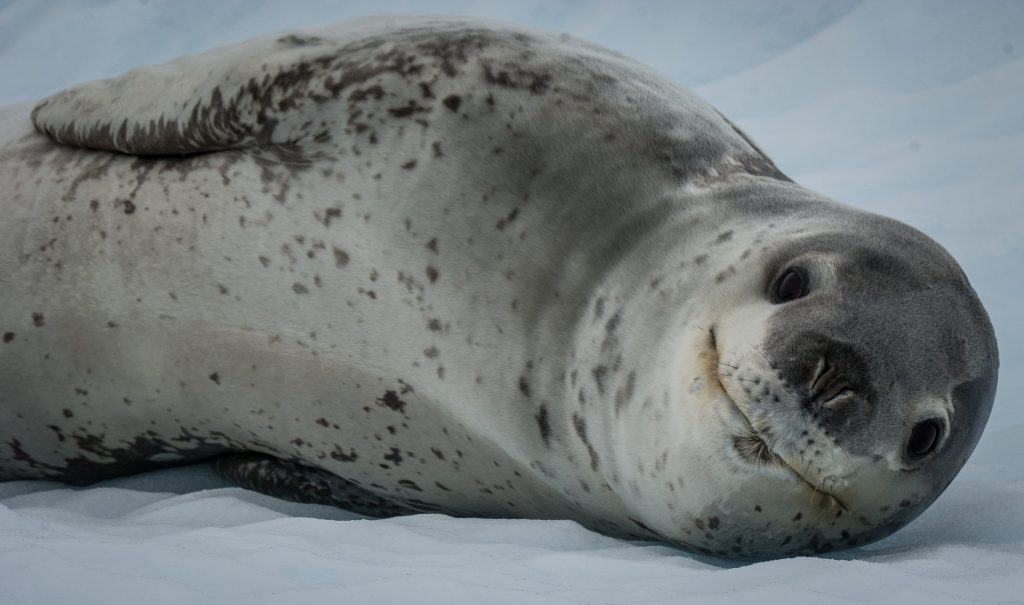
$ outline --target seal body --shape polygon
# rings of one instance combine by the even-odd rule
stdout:
[[[405,18],[360,20],[322,31],[274,36],[69,89],[36,105],[6,108],[0,116],[0,418],[0,479],[50,478],[79,484],[158,466],[244,452],[319,471],[402,508],[472,515],[572,518],[607,534],[662,539],[705,553],[753,557],[825,551],[886,536],[925,508],[951,480],[977,442],[994,395],[997,360],[991,325],[959,267],[936,243],[903,224],[836,204],[789,181],[744,134],[704,102],[621,55],[566,37],[479,22]]]

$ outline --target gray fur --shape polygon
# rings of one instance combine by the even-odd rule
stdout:
[[[0,335],[0,479],[48,478],[81,483],[169,464],[227,455],[221,469],[257,490],[383,511],[436,510],[457,514],[573,519],[612,535],[658,538],[710,555],[759,557],[823,551],[878,539],[918,514],[951,480],[977,441],[994,397],[997,356],[991,325],[959,267],[937,244],[905,225],[836,204],[789,181],[742,132],[703,101],[621,55],[565,37],[481,22],[379,18],[258,40],[69,89],[37,104],[0,110]],[[824,351],[834,351],[858,404],[817,416],[808,412],[807,383]],[[941,410],[951,429],[928,465],[899,461],[909,428],[927,410]],[[813,288],[808,297],[778,306],[768,299],[773,275],[795,262],[808,266]],[[805,445],[815,437],[824,444],[825,462]]]

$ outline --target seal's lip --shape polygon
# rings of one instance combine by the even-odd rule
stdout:
[[[750,420],[731,396],[723,383],[719,369],[717,343],[713,327],[709,329],[710,335],[710,347],[714,355],[715,362],[714,371],[717,382],[731,408],[738,414],[752,435],[759,439],[782,467],[786,469],[796,478],[802,482],[817,495],[835,504],[844,512],[849,513],[848,507],[833,494],[820,489],[800,473],[779,454],[772,449],[764,439],[760,432],[756,430]]]

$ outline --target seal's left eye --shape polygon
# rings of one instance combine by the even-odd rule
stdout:
[[[941,428],[938,420],[927,420],[917,424],[913,429],[907,447],[907,451],[912,459],[918,459],[923,457],[932,452],[938,444]]]
[[[806,275],[802,269],[795,267],[789,267],[778,279],[775,284],[773,295],[774,302],[779,303],[786,302],[801,298],[807,294],[807,279]]]

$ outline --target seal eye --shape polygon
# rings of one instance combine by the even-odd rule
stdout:
[[[940,431],[940,426],[938,421],[934,420],[927,420],[917,424],[913,429],[907,447],[907,452],[912,459],[919,459],[934,451],[939,439]]]
[[[796,267],[789,267],[781,276],[777,281],[774,290],[774,302],[779,303],[791,301],[805,296],[807,292],[807,280],[806,275],[803,270]]]

